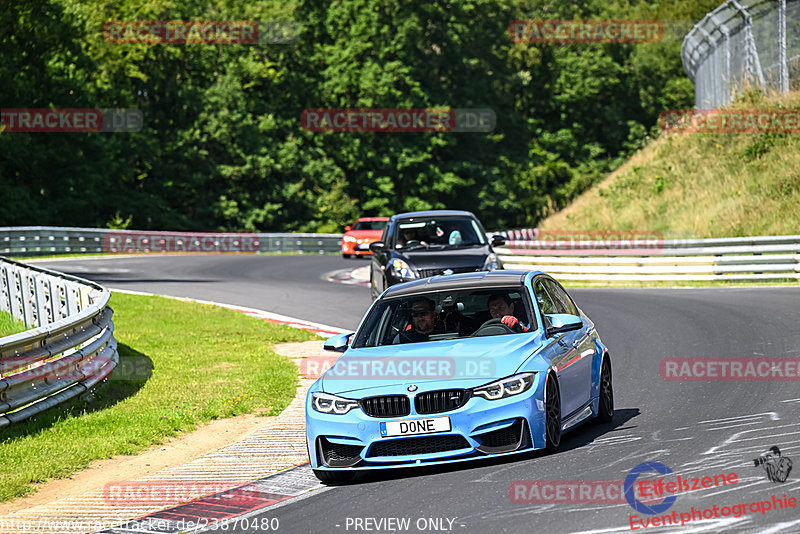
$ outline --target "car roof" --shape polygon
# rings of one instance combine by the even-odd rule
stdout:
[[[388,217],[361,217],[356,220],[356,222],[363,221],[387,221],[391,219]]]
[[[544,273],[540,271],[514,270],[497,270],[457,274],[446,276],[435,276],[391,286],[385,293],[382,298],[388,298],[429,293],[443,290],[502,287],[517,286],[522,286],[526,277]]]
[[[399,219],[403,219],[417,217],[444,216],[467,216],[475,218],[474,214],[468,211],[458,210],[429,210],[425,211],[409,212],[396,214],[391,217],[392,222]]]

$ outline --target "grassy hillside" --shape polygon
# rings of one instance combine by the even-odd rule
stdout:
[[[684,134],[661,134],[604,181],[579,197],[566,208],[542,221],[538,227],[544,230],[636,230],[659,231],[667,237],[723,237],[757,235],[787,235],[800,233],[800,134]],[[800,108],[800,92],[795,92],[784,97],[767,99],[759,93],[747,94],[733,108]]]

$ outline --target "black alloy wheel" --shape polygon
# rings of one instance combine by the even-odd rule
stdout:
[[[561,416],[560,395],[557,382],[552,375],[548,375],[546,386],[545,412],[546,418],[546,450],[550,452],[556,451],[560,445],[561,435]]]
[[[599,406],[597,421],[602,422],[609,422],[613,419],[614,411],[614,405],[613,390],[611,366],[607,358],[605,359],[601,368],[600,383]]]

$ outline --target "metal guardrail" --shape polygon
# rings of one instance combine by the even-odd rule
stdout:
[[[108,305],[110,293],[107,289],[92,282],[39,267],[31,266],[0,257],[0,310],[23,322],[30,329],[24,332],[0,338],[0,427],[23,420],[55,405],[84,393],[108,377],[118,362],[117,343],[113,335],[112,309]]]
[[[615,280],[626,281],[685,280],[692,281],[721,280],[798,279],[800,246],[800,236],[776,236],[700,239],[662,239],[659,232],[619,232],[615,234],[643,235],[651,237],[640,241],[602,241],[604,235],[614,235],[615,232],[575,231],[537,233],[535,229],[490,232],[508,237],[508,245],[496,250],[507,268],[541,269],[564,279],[591,281]],[[0,227],[0,254],[30,255],[68,253],[112,253],[177,251],[188,252],[279,252],[336,253],[340,251],[341,234],[151,232],[59,227]],[[595,235],[601,239],[589,241],[568,240],[540,241],[535,238],[541,234],[561,237]]]
[[[695,84],[695,108],[710,109],[729,104],[733,94],[749,86],[775,89],[785,94],[800,78],[800,0],[728,0],[703,18],[686,36],[682,45],[682,61],[686,72]]]
[[[0,227],[0,254],[8,256],[30,256],[54,254],[150,252],[275,252],[332,253],[341,252],[341,234],[281,233],[222,233],[135,231],[86,228],[33,226],[35,227]]]
[[[528,269],[545,271],[559,279],[581,281],[677,281],[746,280],[800,280],[800,235],[731,238],[627,241],[558,241],[512,240],[496,251],[506,269]]]

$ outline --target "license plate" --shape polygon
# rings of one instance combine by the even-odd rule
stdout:
[[[445,432],[451,430],[450,420],[449,417],[436,417],[438,418],[420,419],[400,421],[381,422],[380,427],[381,437],[435,433],[440,432]]]
[[[358,244],[355,246],[355,250],[366,251],[364,250],[369,250],[369,243],[361,243],[363,244]]]

